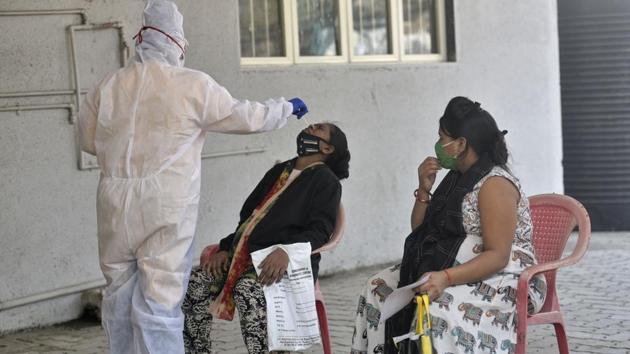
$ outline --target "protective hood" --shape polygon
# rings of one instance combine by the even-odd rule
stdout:
[[[143,14],[143,26],[136,38],[136,60],[142,62],[152,60],[173,66],[180,67],[184,66],[184,55],[183,51],[187,47],[187,42],[184,35],[183,24],[183,17],[175,4],[170,1],[164,0],[149,0]]]

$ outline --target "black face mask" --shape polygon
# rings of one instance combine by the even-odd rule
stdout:
[[[307,156],[319,153],[320,152],[320,140],[330,145],[330,143],[323,139],[317,136],[309,134],[303,131],[297,136],[297,152],[298,156]]]

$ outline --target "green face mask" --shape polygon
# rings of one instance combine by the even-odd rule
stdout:
[[[455,142],[454,140],[444,145],[441,145],[438,140],[435,145],[435,152],[439,163],[443,168],[453,170],[451,169],[455,169],[457,160],[457,156],[450,156],[445,152],[444,147],[445,147]]]

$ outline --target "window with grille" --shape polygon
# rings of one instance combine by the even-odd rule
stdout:
[[[442,61],[446,59],[446,41],[444,0],[239,0],[241,59],[244,65],[268,64],[333,63],[377,61]]]

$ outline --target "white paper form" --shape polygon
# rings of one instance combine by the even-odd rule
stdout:
[[[427,274],[417,281],[413,283],[400,288],[394,289],[386,298],[380,310],[381,310],[380,323],[384,323],[388,319],[410,303],[417,293],[412,289],[427,282],[430,276]]]
[[[278,248],[282,248],[289,257],[289,263],[287,271],[281,281],[270,286],[263,286],[267,308],[268,346],[270,351],[279,350],[297,351],[306,349],[315,344],[320,342],[320,335],[318,319],[315,305],[314,288],[314,282],[310,260],[311,248],[310,243],[298,243],[289,245],[276,245],[251,253],[253,264],[259,274],[258,265],[272,252]]]

